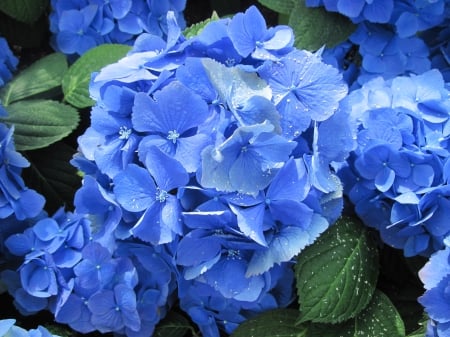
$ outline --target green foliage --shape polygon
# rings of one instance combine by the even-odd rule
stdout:
[[[203,21],[194,24],[188,27],[184,30],[183,34],[186,38],[190,38],[195,36],[199,34],[203,29],[206,25],[213,21],[220,19],[217,13],[217,12],[214,11],[211,17]]]
[[[290,14],[296,5],[297,1],[299,0],[259,0],[260,3],[270,9],[281,14]]]
[[[52,100],[24,100],[10,104],[7,108],[8,116],[0,119],[9,126],[15,126],[14,138],[17,151],[31,150],[46,147],[70,134],[78,124],[79,118],[78,111],[71,106]]]
[[[52,92],[55,88],[60,87],[62,82],[63,77],[68,68],[66,57],[60,53],[54,53],[44,57],[25,69],[17,75],[5,86],[0,91],[0,99],[3,105],[7,106],[12,103],[23,99],[48,92]]]
[[[78,108],[84,108],[92,106],[94,102],[89,95],[89,85],[92,73],[100,71],[105,66],[115,62],[124,57],[131,48],[130,46],[117,44],[103,44],[88,51],[79,58],[69,69],[62,81],[62,88],[65,100],[72,105]]]
[[[275,336],[284,337],[307,337],[307,330],[306,326],[299,326],[295,324],[298,317],[298,311],[294,309],[278,309],[263,313],[252,319],[250,319],[244,322],[233,332],[232,337],[247,337],[251,336],[266,337],[271,337]]]
[[[52,213],[63,205],[72,207],[73,197],[76,191],[80,186],[81,180],[77,173],[76,168],[69,163],[76,150],[62,142],[57,142],[48,147],[39,150],[26,152],[25,155],[30,164],[30,168],[24,171],[22,177],[27,180],[27,186],[38,191],[46,197],[47,211]]]
[[[156,328],[153,335],[155,337],[181,337],[185,336],[187,332],[191,331],[195,337],[195,333],[192,327],[187,319],[183,316],[171,310],[168,314]]]
[[[49,0],[0,0],[0,11],[4,12],[4,13],[18,21],[25,23],[30,24],[34,23],[43,13],[49,4]]]
[[[331,227],[312,245],[306,248],[299,256],[295,271],[301,313],[300,322],[310,321],[325,323],[337,323],[356,316],[362,310],[366,307],[370,300],[376,285],[378,273],[378,256],[376,246],[370,239],[364,226],[353,219],[342,217]]]
[[[402,319],[394,306],[386,295],[380,291],[376,291],[369,305],[357,316],[353,319],[337,325],[323,324],[313,324],[309,326],[307,337],[396,337],[405,337],[405,331]]]
[[[280,19],[294,30],[295,38],[295,46],[300,49],[305,49],[311,51],[317,50],[323,46],[329,47],[333,47],[346,40],[356,27],[351,21],[342,15],[326,11],[323,7],[313,8],[307,7],[304,0],[259,0],[260,3],[281,14]]]

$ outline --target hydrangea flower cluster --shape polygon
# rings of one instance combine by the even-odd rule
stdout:
[[[16,320],[14,319],[2,319],[0,322],[0,336],[5,337],[59,337],[50,333],[44,326],[39,326],[35,329],[26,330],[16,325],[15,326]]]
[[[449,94],[439,70],[432,70],[420,75],[403,76],[387,81],[379,78],[366,83],[361,89],[355,90],[342,102],[348,108],[359,127],[357,131],[357,147],[351,154],[347,164],[339,172],[344,184],[346,194],[354,205],[357,214],[367,225],[378,229],[384,242],[403,250],[406,256],[422,255],[427,256],[444,247],[444,242],[450,235],[450,228],[447,218],[449,206],[449,155],[448,132],[450,104]]]
[[[0,37],[0,87],[4,86],[12,77],[13,72],[15,71],[18,63],[18,59],[16,57],[12,52],[5,38]]]
[[[345,60],[353,49],[357,49],[361,64],[351,68],[353,75],[348,77],[356,88],[379,75],[386,79],[408,74],[420,74],[431,69],[430,44],[437,45],[433,40],[442,31],[446,30],[445,22],[448,17],[448,1],[442,0],[435,1],[421,0],[378,0],[372,1],[360,0],[356,1],[338,0],[310,0],[305,2],[309,6],[324,6],[328,11],[337,12],[346,16],[357,25],[356,31],[347,40],[328,52],[340,61],[337,63],[343,66],[342,70],[346,70]],[[432,34],[427,35],[422,33],[433,30]],[[433,66],[437,65],[438,59],[433,60]]]
[[[14,290],[25,294],[22,305],[30,309],[32,301],[43,302],[54,313],[57,321],[69,324],[75,331],[86,332],[96,330],[130,336],[150,335],[175,298],[205,336],[218,337],[221,330],[230,333],[242,322],[258,312],[288,305],[294,297],[292,263],[294,256],[311,243],[339,217],[342,209],[342,188],[329,163],[343,161],[353,146],[348,113],[338,109],[339,102],[347,93],[347,87],[338,70],[322,62],[321,52],[311,53],[293,48],[293,31],[287,26],[267,27],[263,17],[256,7],[250,7],[246,12],[210,23],[195,37],[186,40],[174,12],[167,13],[167,39],[150,34],[140,34],[127,57],[104,68],[94,77],[89,90],[96,103],[91,112],[91,125],[79,139],[80,152],[71,162],[84,173],[83,186],[75,193],[75,213],[61,213],[67,220],[45,219],[53,229],[43,230],[39,223],[7,240],[11,251],[26,258],[19,271],[21,282]],[[34,273],[47,277],[48,285],[36,284]],[[330,130],[339,130],[337,142]],[[20,245],[28,241],[27,250]]]
[[[51,42],[54,49],[68,55],[75,57],[100,44],[109,43],[132,44],[138,35],[145,32],[165,38],[167,33],[166,13],[171,10],[175,15],[181,27],[185,26],[183,11],[186,5],[186,0],[113,0],[109,1],[97,0],[68,1],[64,0],[51,0],[51,6],[52,10],[49,17],[52,36]]]
[[[426,337],[445,337],[450,336],[450,249],[450,245],[447,244],[446,248],[436,252],[419,272],[419,276],[424,285],[426,292],[418,300],[423,306],[431,319],[428,325]]]

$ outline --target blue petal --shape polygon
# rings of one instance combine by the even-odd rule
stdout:
[[[260,204],[252,207],[244,208],[238,207],[230,204],[231,210],[236,214],[239,228],[244,234],[262,246],[267,246],[266,239],[264,235],[264,223],[263,223],[265,211],[265,204]]]
[[[305,247],[315,241],[318,236],[328,228],[329,224],[325,218],[317,214],[314,213],[310,226],[305,229],[295,226],[286,226],[282,227],[269,244],[268,248],[255,251],[249,263],[246,273],[247,277],[264,273],[271,268],[274,264],[278,264],[289,261]]]
[[[134,212],[143,211],[155,203],[156,187],[152,178],[147,170],[134,164],[130,164],[125,170],[114,177],[114,193],[116,196],[118,202],[127,210]]]

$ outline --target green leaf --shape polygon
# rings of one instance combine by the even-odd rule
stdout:
[[[61,85],[63,76],[68,67],[66,57],[60,53],[53,53],[37,61],[14,77],[7,85],[0,90],[0,99],[5,107],[11,103],[49,91]]]
[[[367,307],[355,318],[340,324],[333,325],[329,324],[311,324],[308,328],[308,332],[307,337],[395,337],[405,337],[405,330],[403,322],[399,314],[387,296],[382,292],[377,290],[374,294],[371,301]]]
[[[194,24],[188,27],[184,30],[183,35],[187,38],[189,38],[197,36],[209,23],[217,20],[220,19],[216,11],[214,11],[211,17],[203,21]]]
[[[0,10],[9,16],[13,18],[18,21],[30,24],[34,23],[43,13],[49,4],[49,0],[0,0]]]
[[[311,321],[325,323],[337,323],[356,316],[370,301],[376,285],[378,273],[378,252],[374,242],[369,238],[366,228],[356,219],[342,217],[323,234],[318,239],[314,244],[305,248],[298,257],[295,269],[300,308],[301,313],[299,322]]]
[[[92,73],[99,71],[105,66],[116,62],[125,56],[131,48],[130,46],[118,44],[104,44],[91,49],[84,54],[71,66],[65,75],[62,82],[62,87],[65,101],[78,108],[84,108],[92,106],[94,102],[89,95],[89,85]]]
[[[298,311],[294,309],[278,309],[274,310],[268,311],[257,316],[242,323],[233,333],[230,337],[247,337],[251,336],[266,337],[271,337],[275,336],[284,337],[305,337],[307,331],[306,326],[296,325],[296,321],[298,317]]]
[[[258,0],[258,2],[270,9],[278,13],[285,14],[290,14],[294,8],[297,0]]]
[[[77,110],[70,106],[56,101],[48,100],[22,100],[14,103],[6,107],[9,116],[0,119],[9,126],[15,125],[14,138],[17,151],[31,150],[45,147],[63,138],[71,133],[77,126],[79,119],[79,115]]]
[[[311,51],[315,51],[325,45],[330,48],[335,46],[341,42],[345,41],[351,33],[355,30],[356,26],[347,18],[341,14],[326,11],[323,7],[313,8],[307,7],[304,0],[297,0],[293,9],[290,11],[289,24],[293,29],[295,34],[295,46],[300,49],[305,49]]]
[[[185,336],[188,331],[194,331],[188,320],[183,316],[175,312],[171,311],[157,326],[152,336],[155,337],[181,337]]]
[[[30,167],[24,170],[22,176],[28,187],[35,190],[46,197],[46,209],[49,213],[53,213],[61,206],[71,207],[73,202],[73,197],[76,191],[80,187],[81,179],[77,174],[77,169],[69,163],[76,151],[65,143],[58,142],[45,148],[37,150],[25,152],[26,157],[30,163]]]

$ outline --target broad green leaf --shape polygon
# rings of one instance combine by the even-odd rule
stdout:
[[[62,82],[62,87],[65,101],[78,108],[84,108],[92,106],[94,102],[89,95],[89,85],[92,73],[99,71],[105,66],[115,62],[124,57],[131,48],[130,46],[118,44],[103,44],[88,51],[79,58],[69,69],[65,75]]]
[[[22,176],[28,187],[33,189],[46,197],[46,210],[51,214],[64,204],[67,207],[71,206],[73,201],[73,197],[77,189],[80,187],[81,179],[77,174],[77,169],[69,163],[75,153],[75,149],[62,142],[58,142],[45,148],[37,150],[24,152],[26,157],[30,163],[30,167],[24,170]]]
[[[43,13],[47,9],[49,2],[48,0],[0,0],[0,10],[9,16],[19,21],[30,24],[35,22]]]
[[[63,76],[68,67],[66,57],[60,53],[53,53],[42,58],[34,63],[14,77],[7,85],[0,90],[0,99],[5,107],[6,106],[14,102],[46,92],[56,88],[60,86],[62,81]]]
[[[355,318],[340,324],[330,325],[332,324],[311,324],[308,329],[307,337],[405,337],[405,331],[403,322],[398,312],[387,296],[382,292],[377,290],[374,294],[371,301],[367,307]]]
[[[9,43],[10,47],[15,46],[26,49],[37,48],[33,50],[40,50],[42,46],[48,44],[48,17],[42,15],[36,22],[29,24],[18,21],[0,11],[0,36],[4,37]],[[33,54],[29,52],[21,56],[21,62],[24,64],[28,64],[27,59]]]
[[[211,22],[220,19],[217,13],[217,12],[214,11],[211,17],[203,21],[194,24],[188,27],[184,30],[183,34],[186,38],[190,38],[198,35],[203,29],[206,26]]]
[[[187,332],[193,330],[193,328],[185,317],[175,312],[171,311],[157,326],[152,336],[155,337],[181,337],[186,336]]]
[[[14,103],[6,107],[9,116],[0,119],[9,126],[15,125],[14,138],[17,151],[31,150],[45,147],[63,138],[71,133],[78,125],[79,117],[78,111],[70,106],[56,101],[48,100],[22,100]]]
[[[365,308],[370,301],[376,285],[378,273],[378,251],[373,241],[369,238],[366,228],[355,219],[342,217],[323,234],[318,239],[314,244],[305,248],[298,257],[295,269],[298,295],[301,312],[299,322],[311,321],[325,323],[337,323],[354,317]]]
[[[233,333],[230,337],[248,337],[252,336],[263,337],[271,337],[275,336],[284,337],[306,337],[307,330],[305,326],[296,325],[296,321],[298,317],[298,311],[293,309],[278,309],[274,310],[268,311],[257,316],[242,323]]]
[[[297,0],[294,7],[290,13],[289,21],[289,25],[294,30],[295,36],[295,46],[300,49],[305,49],[310,51],[314,51],[324,46],[331,48],[344,41],[349,37],[356,27],[348,18],[340,14],[326,11],[323,7],[313,8],[307,7],[304,0]]]
[[[290,14],[294,8],[295,4],[297,0],[258,0],[258,2],[270,9],[278,13],[285,14]]]

